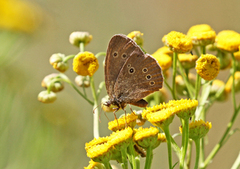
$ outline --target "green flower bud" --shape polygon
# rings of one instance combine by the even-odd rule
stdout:
[[[45,103],[50,103],[54,102],[57,98],[55,93],[51,91],[50,92],[49,94],[48,91],[43,91],[39,93],[38,98],[39,101]]]
[[[78,75],[77,77],[76,75],[75,82],[76,84],[81,87],[85,87],[86,88],[90,86],[90,80],[89,76],[84,76]]]
[[[67,62],[64,62],[64,59],[65,55],[60,53],[56,53],[58,54],[54,54],[50,57],[49,61],[50,63],[53,67],[55,69],[61,72],[65,72],[68,68],[69,67]]]
[[[92,39],[92,35],[91,35],[87,32],[82,32],[78,31],[76,32],[72,32],[69,37],[69,42],[73,45],[79,47],[79,45],[80,43],[84,43],[85,47]]]
[[[54,80],[58,75],[57,73],[53,73],[48,75],[42,80],[41,86],[42,84],[42,87],[47,88],[45,89],[50,88],[50,90],[54,92],[58,92],[64,89],[64,83],[62,81],[58,80],[56,80],[58,81]]]

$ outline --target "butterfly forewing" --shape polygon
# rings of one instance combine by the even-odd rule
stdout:
[[[129,38],[128,38],[124,35],[116,35],[114,36],[113,36],[109,43],[106,56],[105,63],[105,82],[107,91],[110,98],[110,99],[114,97],[114,86],[123,66],[134,51],[138,50],[139,53],[144,55],[142,51],[137,48],[139,48],[135,42]]]

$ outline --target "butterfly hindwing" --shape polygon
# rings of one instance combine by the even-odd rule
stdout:
[[[105,82],[107,91],[110,98],[110,99],[114,97],[114,86],[123,66],[132,54],[134,52],[139,51],[137,52],[144,55],[142,51],[137,48],[139,48],[135,42],[131,39],[126,37],[125,35],[119,35],[121,34],[113,36],[109,43],[105,60]]]

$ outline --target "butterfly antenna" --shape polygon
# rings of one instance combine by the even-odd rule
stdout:
[[[100,105],[96,105],[98,106],[93,109],[93,113],[94,115],[95,111],[101,104],[98,104]]]

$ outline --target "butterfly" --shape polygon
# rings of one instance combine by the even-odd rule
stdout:
[[[139,107],[146,107],[148,103],[142,98],[162,88],[163,80],[162,72],[161,68],[156,60],[150,54],[145,54],[137,44],[131,39],[126,36],[121,34],[117,34],[112,37],[109,43],[107,50],[105,61],[105,79],[106,89],[109,96],[109,100],[105,104],[106,106],[115,105],[116,109],[114,113],[120,109],[124,109],[128,103]]]

